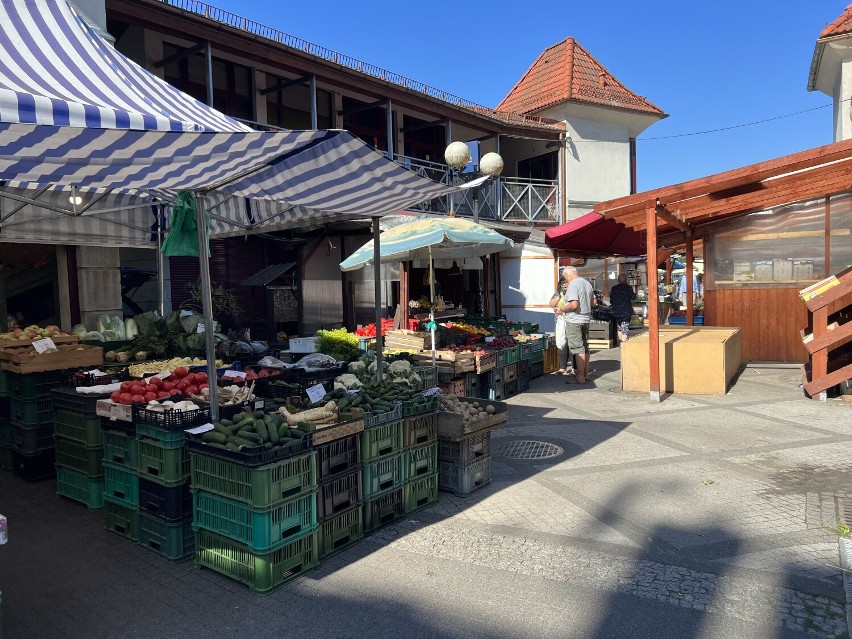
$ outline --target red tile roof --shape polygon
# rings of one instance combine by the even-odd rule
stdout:
[[[639,111],[664,116],[664,112],[657,106],[632,92],[610,74],[611,73],[571,37],[544,50],[537,59],[496,108],[497,111],[525,113],[532,113],[561,102],[573,101]]]
[[[821,32],[819,37],[820,39],[832,36],[840,35],[852,32],[852,5],[848,5],[841,16],[831,23]]]

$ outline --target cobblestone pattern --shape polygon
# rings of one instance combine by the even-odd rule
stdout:
[[[845,605],[842,601],[735,577],[729,577],[651,561],[621,558],[616,560],[608,554],[541,543],[535,540],[509,537],[440,523],[423,528],[416,522],[408,521],[385,530],[370,538],[371,543],[387,544],[398,550],[480,565],[515,573],[562,582],[584,582],[588,587],[635,596],[671,605],[727,615],[746,621],[804,631],[816,637],[836,637],[846,632]]]

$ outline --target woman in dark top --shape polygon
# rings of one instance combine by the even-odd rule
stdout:
[[[613,316],[617,324],[618,333],[620,342],[627,340],[628,336],[630,319],[632,315],[632,302],[634,295],[634,291],[627,283],[628,277],[623,273],[618,276],[618,284],[610,290],[610,302]]]

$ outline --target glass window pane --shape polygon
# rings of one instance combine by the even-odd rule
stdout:
[[[852,265],[852,195],[846,194],[839,196],[831,197],[831,209],[830,226],[831,230],[830,249],[830,272],[825,275],[836,274]]]

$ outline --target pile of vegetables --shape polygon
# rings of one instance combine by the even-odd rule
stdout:
[[[143,363],[133,364],[128,367],[128,374],[132,377],[141,377],[147,374],[159,374],[171,372],[180,367],[197,366],[206,365],[206,361],[198,358],[180,357],[176,357],[168,360],[161,360],[147,361]],[[109,358],[110,353],[106,353],[104,358],[108,361],[120,361],[115,358]],[[221,361],[217,359],[217,367],[223,365]]]
[[[279,448],[295,440],[301,440],[305,437],[305,433],[291,427],[286,415],[282,413],[266,413],[262,410],[252,412],[241,412],[234,416],[233,420],[223,419],[212,424],[213,428],[201,435],[201,440],[212,446],[226,449],[235,452],[240,452],[245,448],[255,448],[262,446],[268,450]]]
[[[253,392],[254,384],[244,386],[232,385],[219,387],[217,391],[217,402],[219,406],[237,406],[253,399],[255,396]],[[198,393],[190,395],[195,399],[198,399],[209,404],[209,387],[205,384],[200,389]]]
[[[518,342],[514,338],[504,337],[495,337],[492,341],[487,344],[489,348],[497,350],[507,348],[511,348],[517,346]]]
[[[348,362],[358,358],[360,353],[358,337],[354,334],[350,333],[344,328],[330,330],[318,330],[316,334],[318,338],[316,346],[318,352],[332,357],[338,361]]]
[[[189,400],[185,400],[174,402],[170,400],[164,400],[162,401],[152,401],[147,404],[146,409],[157,412],[165,412],[173,410],[184,412],[182,411],[200,410],[201,407]]]
[[[488,404],[484,406],[477,401],[469,402],[464,401],[456,395],[450,394],[439,394],[439,410],[451,412],[461,416],[466,424],[474,424],[485,419],[490,415],[495,414],[496,410],[493,405]]]

